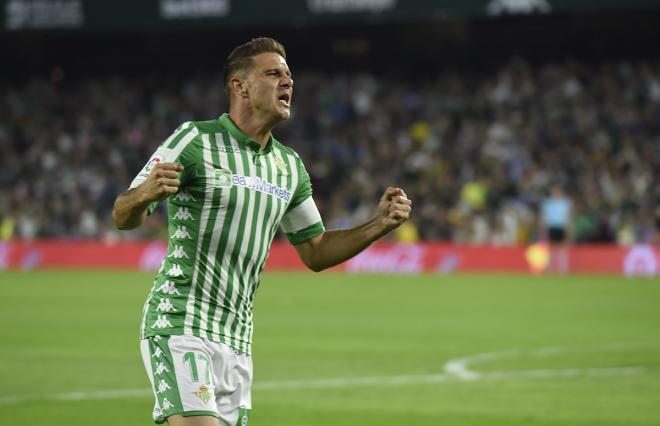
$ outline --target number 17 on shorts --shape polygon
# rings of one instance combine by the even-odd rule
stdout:
[[[141,350],[144,363],[152,385],[155,398],[153,417],[154,421],[159,424],[164,423],[169,416],[177,414],[184,416],[212,416],[218,418],[223,426],[244,426],[248,424],[251,402],[250,394],[252,367],[249,355],[237,354],[228,346],[220,343],[211,342],[192,336],[154,336],[141,341]]]

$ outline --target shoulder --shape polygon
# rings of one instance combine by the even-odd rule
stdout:
[[[212,134],[227,131],[220,121],[216,119],[210,119],[212,120],[196,121],[187,121],[183,123],[175,130],[174,134],[178,134],[182,133],[187,134],[193,134],[197,137],[204,134]]]
[[[279,154],[283,157],[282,160],[289,165],[290,169],[299,176],[306,176],[307,172],[302,160],[298,153],[290,147],[284,145],[278,141],[274,139],[274,147]]]
[[[171,149],[175,149],[179,147],[187,145],[198,136],[199,130],[194,126],[194,122],[189,121],[183,123],[177,127],[174,131],[161,145],[162,148]]]
[[[189,147],[195,146],[199,147],[201,145],[202,137],[207,134],[213,134],[226,131],[218,119],[213,120],[197,121],[187,121],[181,124],[162,145],[164,147],[169,149],[181,151]]]
[[[291,148],[283,144],[277,140],[273,138],[273,147],[280,151],[282,154],[288,157],[292,157],[296,162],[301,163],[302,163],[302,161],[300,157],[297,152],[296,152]]]
[[[204,134],[211,134],[226,131],[225,127],[222,124],[220,120],[216,119],[210,119],[212,120],[196,121],[188,122],[192,126],[196,128],[199,133]]]

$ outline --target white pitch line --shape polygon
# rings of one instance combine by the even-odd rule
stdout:
[[[616,342],[602,345],[566,347],[550,347],[521,350],[522,349],[484,353],[453,359],[444,364],[443,369],[448,375],[464,381],[472,381],[491,378],[526,377],[570,377],[578,375],[596,376],[618,374],[626,375],[637,374],[644,371],[643,367],[632,366],[626,367],[598,368],[579,368],[536,370],[517,370],[501,372],[479,372],[471,369],[469,365],[503,359],[514,359],[526,354],[538,357],[546,357],[575,351],[580,353],[598,351],[604,351],[608,352],[629,350],[633,347],[656,347],[658,344],[622,342]]]
[[[564,352],[597,350],[630,349],[617,344],[613,344],[594,348],[558,347],[527,350],[519,350],[485,353],[449,360],[443,367],[446,374],[412,375],[311,379],[255,382],[252,390],[261,391],[291,389],[322,389],[364,386],[398,386],[414,384],[440,383],[454,381],[499,380],[515,378],[542,378],[603,377],[642,374],[647,370],[641,366],[602,368],[583,368],[549,369],[480,372],[469,369],[470,364],[506,358],[515,358],[527,353],[536,356],[556,355]],[[152,395],[152,390],[145,388],[133,389],[108,390],[100,391],[83,391],[44,395],[0,396],[0,407],[36,401],[71,401],[119,399],[134,397],[147,397]]]

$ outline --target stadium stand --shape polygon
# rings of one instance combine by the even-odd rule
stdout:
[[[658,243],[660,211],[660,65],[652,61],[617,61],[594,65],[573,61],[532,65],[516,57],[494,72],[446,70],[433,76],[412,81],[402,77],[358,72],[295,71],[294,118],[278,129],[275,137],[296,149],[305,160],[313,180],[318,205],[329,227],[348,226],[369,216],[374,202],[383,187],[398,182],[418,204],[412,225],[397,236],[402,239],[445,240],[468,243],[519,244],[539,239],[538,206],[553,182],[565,187],[574,204],[573,233],[575,242]],[[162,210],[141,230],[120,235],[111,228],[110,212],[115,196],[126,187],[158,144],[183,121],[208,119],[223,113],[226,102],[219,73],[209,70],[183,75],[163,73],[102,75],[92,78],[66,79],[62,70],[54,67],[49,79],[31,78],[21,84],[0,86],[0,181],[4,195],[0,199],[0,237],[28,239],[40,237],[107,238],[163,237]]]

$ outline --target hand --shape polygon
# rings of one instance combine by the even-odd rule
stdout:
[[[408,219],[411,209],[412,201],[407,198],[405,193],[401,188],[389,187],[387,189],[381,198],[378,205],[378,212],[377,216],[383,225],[387,230],[391,230],[399,226]]]
[[[159,200],[177,192],[180,186],[179,174],[183,169],[182,165],[174,163],[160,163],[155,165],[149,176],[138,188],[142,195],[145,202],[150,203]]]

